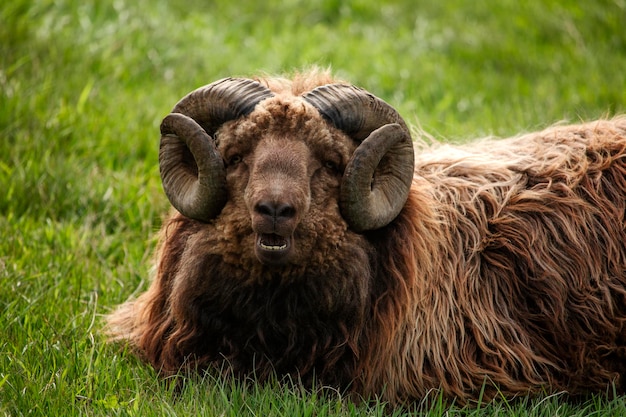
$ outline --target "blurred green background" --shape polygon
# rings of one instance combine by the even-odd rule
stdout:
[[[103,343],[100,316],[146,285],[156,230],[169,206],[160,188],[157,163],[158,125],[179,98],[192,89],[223,77],[287,73],[315,65],[332,68],[337,76],[369,90],[397,108],[411,126],[419,126],[441,141],[465,141],[484,135],[506,136],[544,127],[560,120],[579,121],[626,112],[626,0],[520,2],[511,0],[477,2],[408,0],[374,2],[367,0],[174,1],[12,0],[0,4],[0,413],[7,415],[166,415],[194,413],[209,415],[384,415],[384,410],[274,390],[253,392],[213,384],[193,386],[180,401],[159,401],[168,394],[150,370],[125,353]],[[543,403],[546,416],[567,406],[558,401]],[[603,412],[612,413],[611,405],[602,404]]]

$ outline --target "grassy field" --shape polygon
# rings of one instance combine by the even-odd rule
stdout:
[[[407,0],[373,2],[368,0],[188,1],[10,0],[0,4],[0,415],[71,415],[342,416],[404,415],[410,411],[431,416],[483,416],[626,415],[626,398],[594,397],[582,402],[568,401],[566,396],[496,402],[472,409],[443,406],[436,398],[416,405],[413,410],[391,410],[378,403],[356,405],[337,394],[273,385],[247,387],[206,377],[189,381],[179,393],[131,355],[103,342],[101,315],[146,286],[156,231],[169,206],[161,189],[157,165],[158,123],[180,97],[194,88],[225,76],[287,72],[312,65],[331,66],[337,75],[367,89],[396,106],[410,124],[420,126],[440,140],[463,141],[486,135],[504,136],[542,127],[561,120],[586,120],[626,112],[626,1],[620,0],[529,2],[510,0],[483,2]]]

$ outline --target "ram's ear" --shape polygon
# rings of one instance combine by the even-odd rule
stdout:
[[[249,114],[259,102],[273,95],[270,90],[253,80],[227,78],[191,92],[177,103],[171,114],[165,117],[161,125],[161,137],[159,159],[162,182],[166,194],[172,205],[185,216],[202,221],[209,221],[218,215],[227,199],[223,161],[216,149],[211,136],[223,123]]]
[[[306,101],[318,109],[321,115],[336,127],[361,143],[353,155],[346,169],[342,183],[340,201],[342,215],[354,230],[361,231],[378,229],[390,223],[399,213],[407,200],[413,177],[414,165],[414,153],[412,139],[408,128],[396,110],[384,101],[357,87],[341,84],[332,84],[316,88],[303,96]]]

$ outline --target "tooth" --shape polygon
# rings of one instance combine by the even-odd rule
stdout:
[[[279,246],[271,246],[260,243],[260,245],[263,249],[270,250],[274,251],[279,250],[285,249],[287,245],[286,244]]]

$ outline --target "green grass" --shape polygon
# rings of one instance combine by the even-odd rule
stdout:
[[[405,0],[390,2],[320,0],[173,2],[138,0],[134,2],[83,0],[10,0],[0,4],[0,415],[59,415],[356,416],[403,415],[408,410],[388,410],[382,403],[356,404],[334,392],[304,392],[296,386],[244,386],[209,377],[188,381],[179,392],[156,377],[153,371],[119,348],[106,344],[100,332],[103,314],[146,286],[155,233],[168,206],[160,187],[157,163],[158,123],[182,95],[199,86],[225,76],[287,72],[312,65],[331,66],[337,75],[369,90],[396,106],[411,125],[420,126],[441,140],[460,141],[491,134],[505,136],[566,120],[590,119],[626,112],[626,3],[622,0],[527,2],[508,0],[488,2]],[[436,397],[416,405],[413,411],[432,416],[479,416],[625,415],[626,399],[595,397],[575,403],[562,396],[497,402],[475,409],[447,408]]]

